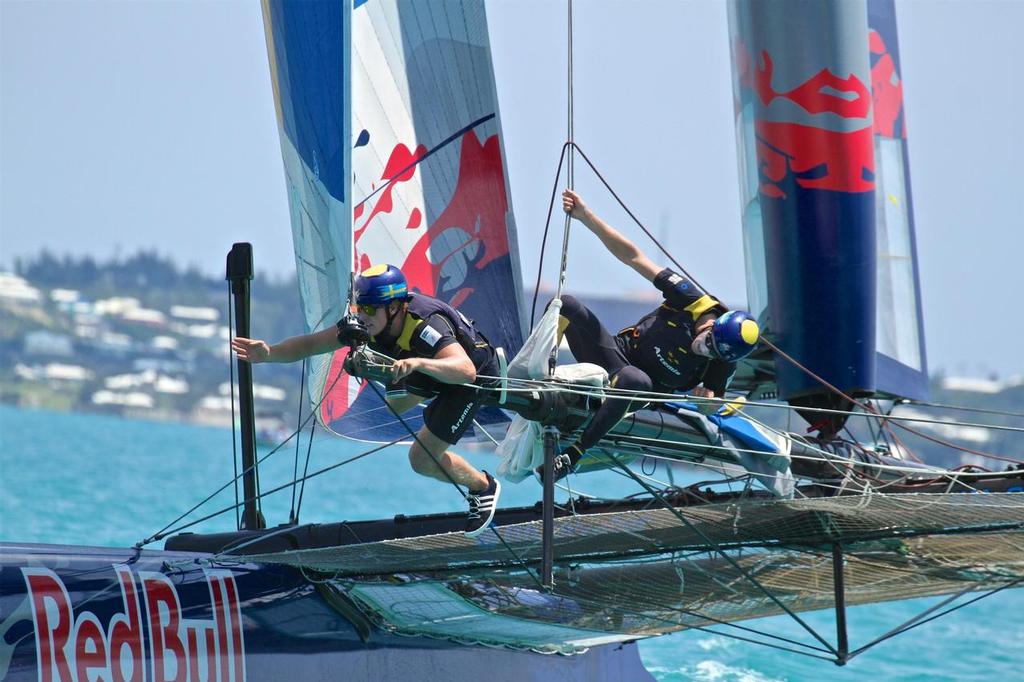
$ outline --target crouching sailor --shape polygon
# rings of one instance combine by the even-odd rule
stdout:
[[[698,398],[722,398],[739,361],[754,351],[759,339],[758,323],[745,311],[729,310],[686,278],[653,262],[633,243],[594,213],[575,192],[566,189],[563,193],[563,209],[594,233],[610,253],[650,282],[663,294],[664,304],[644,316],[635,324],[612,336],[593,313],[573,296],[563,296],[559,328],[577,361],[593,363],[607,369],[612,387],[631,391],[667,393],[685,391]],[[609,399],[602,404],[578,439],[556,458],[554,476],[557,480],[572,472],[587,449],[594,446],[634,405],[635,401]],[[703,412],[715,411],[721,403],[705,400],[700,406]]]
[[[484,392],[466,384],[487,385],[498,373],[496,351],[466,317],[445,302],[423,294],[410,292],[403,273],[392,265],[377,265],[362,272],[353,283],[358,317],[369,333],[369,348],[394,358],[385,400],[399,414],[430,398],[423,414],[424,422],[409,450],[409,461],[415,472],[445,482],[452,481],[467,488],[469,509],[465,533],[472,538],[482,533],[493,520],[501,484],[485,471],[478,471],[463,458],[447,449],[462,437],[483,402]],[[239,358],[251,362],[293,362],[315,354],[331,352],[351,343],[346,325],[339,321],[337,326],[270,345],[260,340],[235,337],[232,346]]]

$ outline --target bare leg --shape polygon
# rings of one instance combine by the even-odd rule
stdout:
[[[432,434],[427,427],[423,425],[417,434],[418,441],[410,445],[409,460],[414,471],[419,474],[446,482],[453,480],[457,483],[466,487],[472,492],[478,492],[487,489],[488,481],[485,475],[476,469],[460,456],[447,450],[450,444]],[[423,447],[429,448],[429,454]]]

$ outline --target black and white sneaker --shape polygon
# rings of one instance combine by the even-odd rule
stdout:
[[[555,457],[553,464],[553,478],[555,483],[575,471],[577,465],[583,454],[581,449],[578,445],[574,444],[567,448],[560,454]],[[535,469],[535,473],[539,481],[543,484],[543,465]]]
[[[469,537],[476,537],[485,531],[490,525],[494,517],[501,488],[500,482],[495,479],[487,472],[483,471],[488,481],[487,489],[475,493],[470,491],[467,497],[469,508],[465,533]]]

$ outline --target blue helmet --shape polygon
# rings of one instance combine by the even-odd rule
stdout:
[[[743,311],[733,310],[722,315],[715,320],[711,330],[712,348],[714,353],[718,358],[727,362],[735,362],[749,355],[755,349],[759,339],[760,331],[757,321],[750,315]]]
[[[385,305],[393,301],[409,299],[408,285],[404,275],[397,267],[386,264],[381,264],[366,269],[355,280],[354,287],[356,304],[376,306]]]

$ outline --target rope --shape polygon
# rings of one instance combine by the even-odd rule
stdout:
[[[1024,418],[1024,413],[988,409],[984,408],[975,408],[944,404],[920,401],[906,400],[897,401],[897,406],[902,405],[914,405],[939,409],[947,409],[951,410],[971,412],[1020,418]]]
[[[792,364],[825,387],[866,411],[877,412],[874,408],[851,397],[810,370],[794,358],[783,351],[766,337],[762,337],[762,342]],[[913,428],[900,424],[895,424],[900,428],[924,439],[956,450],[983,457],[1020,464],[1020,460],[977,450],[956,444],[946,440],[933,437]]]
[[[569,143],[565,143],[562,148],[549,202],[548,212],[542,236],[542,240],[540,250],[540,255],[531,308],[530,326],[531,330],[535,325],[535,316],[544,261],[544,256],[546,248],[546,244],[558,186],[558,182],[561,175],[562,167],[569,149]]]
[[[244,470],[239,474],[236,467],[235,477],[166,525],[150,537],[136,543],[135,547],[138,548],[165,537],[168,533],[168,529],[204,505],[233,483],[237,491],[237,483],[240,477],[245,475],[251,469],[256,468],[267,459],[278,451],[294,437],[299,433],[301,429],[295,431],[279,444],[262,457],[257,459],[252,466]],[[314,418],[317,410],[342,375],[340,372],[328,389],[324,393],[302,425],[304,427],[309,420]],[[237,511],[244,502],[240,504],[236,493],[236,501],[234,507],[228,507],[213,516],[233,508]],[[257,495],[255,499],[257,500],[263,495]],[[175,532],[179,529],[170,532]]]
[[[402,424],[421,448],[428,454],[436,466],[445,476],[467,503],[468,497],[447,471],[441,465],[430,449],[425,446],[408,424],[392,406],[388,404],[372,380],[370,386],[381,400],[385,402],[392,413]],[[539,587],[543,586],[537,575],[513,549],[493,525],[490,529],[512,557],[514,563],[519,564],[532,577]]]
[[[295,512],[295,522],[298,523],[299,514],[304,496],[305,481],[305,477],[308,472],[308,468],[311,458],[311,451],[317,422],[315,419],[311,422],[307,448],[306,459],[303,474],[303,479],[300,488],[298,501]],[[298,440],[296,445],[298,446]]]
[[[298,470],[299,447],[301,438],[296,438],[295,449],[295,454],[293,466],[293,486],[291,504],[289,512],[289,522],[293,524],[297,523],[298,519],[296,507],[296,491],[298,474]],[[305,387],[305,380],[307,360],[303,357],[300,375],[300,387],[298,404],[297,430],[301,428],[302,420],[302,410],[304,401]]]

